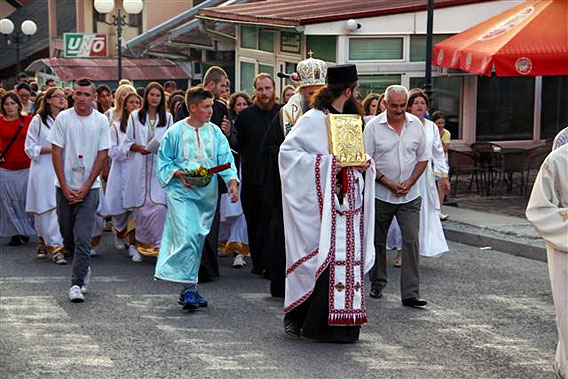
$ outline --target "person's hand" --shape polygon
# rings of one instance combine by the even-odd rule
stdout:
[[[72,190],[71,188],[66,185],[62,185],[61,188],[62,191],[69,204],[74,204],[79,202],[83,199],[79,199],[76,191]]]
[[[382,184],[390,190],[397,197],[403,196],[405,189],[401,184],[396,183],[389,180],[385,177],[382,178],[381,183]]]
[[[294,72],[295,73],[292,73],[289,79],[295,87],[298,87],[300,84],[300,77],[298,73]]]
[[[225,136],[229,137],[231,132],[231,123],[227,118],[226,116],[223,116],[223,119],[221,125],[221,129]]]
[[[190,189],[194,187],[189,183],[189,182],[185,180],[185,175],[183,171],[179,171],[179,170],[174,173],[174,176],[178,177],[182,183],[183,184]]]
[[[239,200],[239,196],[238,187],[236,180],[231,180],[229,183],[229,187],[228,192],[230,196],[230,201],[233,203],[237,202]]]
[[[414,184],[411,179],[408,179],[400,183],[400,189],[394,194],[398,197],[404,196],[405,195],[409,192],[411,188]]]
[[[342,164],[337,156],[335,156],[336,161],[335,163],[336,169],[336,173],[340,171],[344,168],[346,167]]]
[[[355,167],[360,173],[363,173],[370,167],[371,161],[370,159],[364,163],[360,165]]]
[[[442,192],[442,193],[447,195],[448,194],[451,192],[451,185],[448,178],[443,178],[438,182],[438,186]]]
[[[147,150],[146,150],[145,146],[134,144],[131,149],[132,150],[136,152],[138,152],[143,155],[147,155],[151,153]]]

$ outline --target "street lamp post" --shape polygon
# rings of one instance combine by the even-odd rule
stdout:
[[[124,26],[130,26],[126,20],[126,15],[121,14],[120,7],[117,11],[117,15],[112,15],[113,22],[104,21],[105,24],[116,27],[117,35],[118,73],[118,81],[122,80],[122,32]],[[123,0],[123,7],[127,14],[137,14],[141,12],[143,7],[143,3],[142,0]],[[98,13],[105,14],[111,12],[114,8],[114,0],[95,0],[94,6]]]
[[[17,31],[13,34],[15,28],[13,22],[9,19],[5,18],[5,19],[0,20],[0,33],[4,35],[8,45],[14,45],[16,49],[16,73],[18,74],[20,71],[20,44],[24,42],[23,39],[25,34],[29,38],[37,32],[37,26],[34,21],[28,20],[23,21],[20,27],[21,31]]]
[[[425,76],[424,91],[430,99],[433,93],[432,86],[432,51],[433,45],[432,41],[433,31],[434,1],[435,0],[428,0],[427,7],[427,24],[426,47],[426,53]]]

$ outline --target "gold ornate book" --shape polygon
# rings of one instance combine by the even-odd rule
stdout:
[[[327,123],[329,139],[330,152],[335,155],[343,166],[357,166],[366,162],[366,157],[364,147],[362,127],[362,120],[359,115],[349,114],[327,114]]]

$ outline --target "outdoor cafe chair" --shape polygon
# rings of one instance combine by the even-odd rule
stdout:
[[[497,176],[495,169],[500,165],[500,152],[502,151],[503,147],[497,144],[489,142],[476,142],[469,145],[473,153],[474,163],[475,168],[479,173],[482,190],[482,193],[489,197],[491,189],[495,184],[494,181]]]
[[[500,198],[503,194],[506,187],[509,194],[512,192],[514,184],[515,174],[520,174],[520,180],[518,185],[520,189],[521,196],[525,187],[525,178],[527,150],[516,148],[504,148],[498,153],[500,158],[497,162],[497,166],[493,168],[493,169],[496,174],[496,184],[495,186]]]
[[[476,190],[479,194],[481,188],[480,185],[480,173],[476,167],[473,164],[474,157],[472,153],[449,149],[448,154],[448,159],[450,168],[449,173],[450,184],[454,178],[454,182],[452,185],[452,197],[456,196],[460,175],[464,174],[466,175],[470,175],[469,189],[470,191],[475,179],[476,186]]]

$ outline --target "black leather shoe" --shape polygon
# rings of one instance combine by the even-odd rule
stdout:
[[[375,289],[370,291],[370,297],[374,298],[379,299],[383,297],[382,290],[377,290]]]
[[[427,305],[427,301],[425,300],[414,297],[415,298],[410,298],[404,299],[403,298],[402,303],[404,306],[413,307],[423,307]]]
[[[301,328],[298,322],[297,322],[291,318],[287,317],[285,317],[284,321],[284,325],[285,333],[289,336],[296,338],[300,338],[301,334]]]

